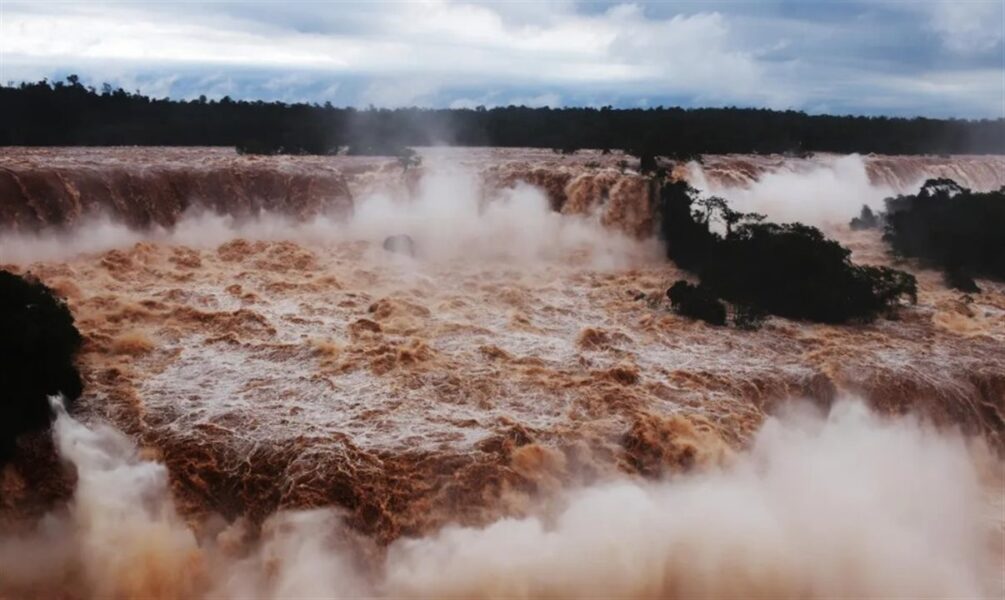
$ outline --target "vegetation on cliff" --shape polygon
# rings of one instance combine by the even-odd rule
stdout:
[[[985,277],[1005,281],[1005,187],[993,192],[977,193],[961,186],[951,179],[931,179],[926,181],[917,194],[899,196],[885,200],[884,237],[895,254],[904,257],[917,258],[924,264],[944,269],[949,286],[970,292],[980,291],[973,277]]]
[[[12,456],[17,438],[21,434],[47,427],[53,416],[48,397],[61,393],[67,401],[73,401],[81,395],[82,382],[73,361],[82,340],[68,307],[53,291],[37,280],[0,270],[0,465]]]
[[[850,259],[850,250],[827,238],[816,228],[797,223],[781,224],[765,222],[762,215],[735,212],[720,198],[700,196],[687,182],[665,182],[661,189],[661,228],[668,255],[680,267],[695,273],[701,281],[696,292],[676,284],[667,291],[677,311],[721,325],[718,311],[712,308],[711,299],[720,298],[734,305],[734,322],[741,327],[755,326],[765,314],[828,323],[870,320],[895,308],[903,297],[916,302],[917,286],[913,275],[892,268],[855,265]],[[725,233],[713,232],[711,225],[719,222]]]

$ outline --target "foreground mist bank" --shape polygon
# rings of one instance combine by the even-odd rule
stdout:
[[[801,112],[730,108],[698,109],[664,108],[647,109],[506,107],[487,109],[430,109],[360,110],[313,105],[236,101],[226,97],[217,101],[155,99],[107,86],[101,91],[85,87],[72,75],[67,81],[26,83],[13,87],[0,87],[0,145],[122,145],[237,146],[255,153],[331,154],[346,145],[355,154],[395,154],[404,146],[444,144],[477,146],[554,148],[565,152],[580,148],[621,149],[654,155],[689,156],[705,153],[793,153],[816,152],[908,154],[943,153],[1005,153],[1005,119],[974,121],[943,119],[834,116],[812,116]]]
[[[703,472],[659,481],[616,479],[564,490],[524,508],[525,516],[498,520],[481,527],[448,526],[426,537],[401,539],[382,549],[345,528],[339,509],[276,513],[253,536],[243,521],[191,528],[178,516],[163,465],[144,459],[130,440],[108,426],[86,427],[59,409],[54,429],[58,452],[76,471],[77,485],[67,509],[48,516],[35,531],[0,538],[0,561],[5,567],[0,593],[31,596],[143,598],[429,597],[485,598],[586,597],[661,598],[725,597],[817,598],[838,597],[998,597],[1002,592],[1000,523],[991,517],[981,481],[981,468],[993,473],[994,461],[953,435],[940,434],[911,419],[887,420],[872,416],[860,403],[844,400],[824,415],[801,408],[784,417],[767,419],[745,454],[725,456],[720,465]]]

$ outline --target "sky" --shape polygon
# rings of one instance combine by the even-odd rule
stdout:
[[[392,2],[289,1],[143,2],[0,1],[0,83],[59,79],[73,73],[97,88],[104,82],[157,97],[185,98],[206,97],[318,102],[344,106],[492,107],[501,105],[654,107],[738,106],[801,110],[814,113],[981,118],[1005,116],[1005,0],[766,0],[630,2],[412,0]]]

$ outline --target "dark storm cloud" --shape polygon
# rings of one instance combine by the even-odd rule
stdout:
[[[362,105],[492,106],[501,104],[654,106],[659,104],[757,106],[847,113],[955,116],[1003,116],[1003,1],[933,0],[929,2],[807,2],[803,1],[618,3],[614,2],[432,2],[221,2],[3,3],[0,43],[3,81],[80,74],[87,83],[111,82],[158,96],[224,96]]]

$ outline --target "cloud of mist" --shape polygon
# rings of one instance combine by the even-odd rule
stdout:
[[[60,411],[54,431],[60,454],[77,468],[79,484],[68,511],[48,517],[35,536],[0,539],[0,557],[17,575],[0,583],[0,591],[51,595],[67,589],[82,596],[209,597],[553,597],[975,597],[1001,595],[994,568],[1002,550],[987,546],[998,523],[989,522],[974,459],[962,437],[939,433],[911,419],[879,419],[858,402],[842,401],[825,416],[803,411],[767,420],[748,451],[727,468],[655,482],[626,479],[568,491],[557,509],[523,518],[505,518],[483,527],[448,527],[425,538],[397,540],[382,556],[341,526],[337,511],[325,509],[274,514],[263,526],[261,537],[243,549],[233,527],[201,542],[175,514],[162,466],[140,458],[135,447],[119,432],[104,426],[87,427]]]
[[[97,217],[80,222],[71,230],[64,232],[45,231],[35,232],[0,231],[0,264],[9,263],[28,263],[32,262],[64,259],[83,254],[90,254],[128,246],[144,240],[149,234],[132,229],[107,217]]]
[[[862,404],[842,403],[825,418],[805,414],[767,421],[750,451],[729,469],[660,483],[614,482],[573,493],[564,511],[549,518],[506,519],[484,528],[448,528],[427,539],[401,541],[390,548],[385,582],[391,595],[454,597],[802,597],[981,596],[984,583],[980,487],[961,440],[938,436],[909,420],[887,423],[870,414]]]
[[[389,235],[406,234],[416,241],[419,259],[440,260],[491,260],[524,263],[561,260],[571,253],[584,254],[594,266],[613,268],[630,264],[640,258],[660,256],[656,244],[638,241],[600,225],[599,218],[560,214],[551,210],[546,196],[540,189],[524,184],[500,191],[497,197],[484,199],[481,179],[472,172],[440,168],[423,177],[413,198],[397,198],[390,194],[378,194],[359,204],[347,229],[356,237],[378,241]]]
[[[761,174],[756,181],[745,187],[737,187],[719,184],[706,177],[700,165],[690,164],[693,185],[701,190],[728,199],[733,208],[745,212],[757,212],[767,215],[768,219],[777,222],[797,222],[822,227],[847,224],[852,217],[857,216],[863,204],[875,209],[883,209],[883,199],[896,195],[897,191],[888,186],[874,184],[870,181],[864,159],[856,154],[839,156],[828,156],[810,161],[787,161],[781,168]]]
[[[74,497],[66,512],[58,512],[44,518],[35,536],[0,539],[0,565],[4,565],[0,590],[46,590],[42,596],[62,589],[86,597],[163,597],[167,594],[187,596],[195,591],[193,576],[198,568],[201,552],[191,531],[177,515],[168,487],[168,474],[163,465],[142,458],[131,439],[104,423],[89,427],[68,416],[61,402],[53,399],[57,413],[53,434],[59,455],[75,467],[77,479]]]
[[[389,258],[380,246],[388,235],[409,235],[416,241],[416,262],[489,261],[523,264],[564,260],[570,257],[600,269],[621,267],[661,256],[656,241],[639,241],[600,225],[599,216],[562,215],[551,210],[544,192],[524,183],[487,198],[480,177],[472,171],[440,164],[426,170],[412,195],[396,189],[373,191],[356,200],[353,216],[345,220],[322,214],[303,222],[271,212],[244,218],[201,211],[185,213],[171,229],[156,227],[139,231],[106,217],[93,217],[77,224],[68,231],[0,232],[0,264],[56,260],[130,246],[139,242],[169,243],[207,249],[236,238],[273,241],[286,240],[317,245],[362,240],[369,241],[376,251],[374,257]]]

